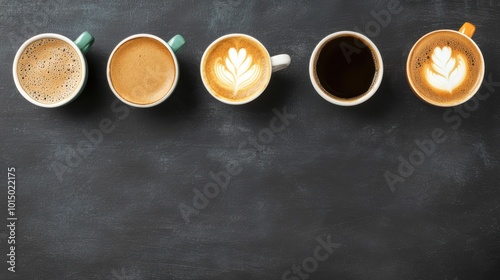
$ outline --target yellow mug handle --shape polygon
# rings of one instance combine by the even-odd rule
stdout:
[[[476,30],[476,27],[472,24],[468,22],[467,22],[460,28],[459,32],[469,37],[470,39],[473,36]]]

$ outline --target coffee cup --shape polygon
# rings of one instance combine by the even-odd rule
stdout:
[[[409,84],[415,95],[424,101],[430,104],[441,107],[452,107],[465,103],[476,94],[480,87],[484,78],[485,66],[484,59],[480,49],[472,39],[471,39],[476,30],[475,26],[470,23],[465,23],[459,31],[451,30],[439,30],[431,32],[422,37],[413,47],[408,56],[406,71]]]
[[[66,37],[62,35],[51,33],[40,34],[33,37],[24,42],[19,49],[16,54],[13,65],[13,76],[17,89],[25,99],[35,105],[46,108],[53,108],[62,106],[74,100],[83,91],[86,84],[88,73],[88,69],[86,60],[84,56],[92,45],[95,39],[87,32],[83,32],[74,42]]]
[[[156,36],[149,34],[137,34],[126,38],[119,43],[114,49],[109,58],[107,66],[107,77],[109,86],[116,97],[123,102],[131,106],[141,108],[146,108],[155,106],[165,101],[172,93],[175,89],[179,78],[179,68],[177,59],[175,54],[185,43],[184,38],[180,35],[174,36],[168,43]]]
[[[330,103],[342,106],[354,106],[363,103],[372,97],[378,89],[382,81],[383,77],[384,67],[382,57],[376,45],[368,38],[360,33],[348,31],[341,31],[329,35],[320,41],[315,48],[310,59],[309,72],[312,84],[319,95]]]
[[[291,62],[290,56],[285,54],[277,55],[271,57],[264,45],[256,39],[248,35],[242,34],[229,34],[219,38],[209,45],[205,51],[202,58],[200,67],[201,77],[206,88],[211,95],[218,100],[224,103],[232,105],[240,105],[248,103],[259,97],[266,89],[270,81],[272,73],[286,68]]]

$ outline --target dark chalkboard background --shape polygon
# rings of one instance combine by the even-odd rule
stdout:
[[[16,274],[7,271],[8,233],[5,224],[0,232],[1,279],[397,279],[500,279],[500,193],[499,184],[500,96],[500,67],[499,2],[494,0],[402,1],[403,10],[383,26],[374,23],[374,14],[387,9],[393,1],[301,0],[279,1],[69,1],[63,0],[13,1],[1,0],[0,5],[0,60],[1,182],[1,218],[7,225],[7,167],[15,166],[17,178]],[[423,34],[438,29],[458,29],[466,20],[474,23],[478,29],[474,39],[482,49],[486,62],[486,82],[480,91],[481,101],[451,111],[424,104],[413,95],[405,79],[405,61],[412,46]],[[24,40],[38,33],[55,32],[73,39],[87,29],[97,40],[87,56],[90,71],[87,89],[74,103],[59,109],[41,109],[30,104],[16,91],[11,70],[14,54]],[[179,32],[188,42],[178,54],[181,78],[177,90],[167,101],[154,109],[131,109],[116,101],[107,84],[105,73],[108,56],[119,41],[135,33],[152,33],[167,40]],[[319,40],[334,31],[360,29],[378,45],[387,67],[381,88],[371,101],[354,108],[343,108],[327,103],[315,93],[308,77],[309,56]],[[219,103],[206,92],[199,75],[199,62],[205,48],[218,37],[233,32],[247,33],[263,41],[271,54],[288,53],[292,58],[291,67],[274,75],[266,93],[250,105],[234,107]],[[399,159],[418,155],[417,141],[428,139],[436,129],[444,131],[446,138],[410,176],[390,187],[383,174],[398,174]],[[193,206],[194,195],[215,179],[209,175],[224,172],[229,163],[241,173],[231,177],[226,189]],[[80,156],[72,154],[104,118],[112,121],[114,130]],[[282,131],[269,135],[270,120],[285,109],[295,116]],[[184,219],[179,208],[207,206]],[[336,245],[329,251],[315,249],[329,238]],[[54,167],[67,166],[59,179]],[[297,275],[287,270],[306,264]],[[314,253],[322,255],[326,260],[316,262]]]

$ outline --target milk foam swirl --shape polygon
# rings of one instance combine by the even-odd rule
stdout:
[[[430,63],[424,67],[425,74],[424,76],[430,85],[436,89],[448,92],[448,93],[452,94],[454,90],[464,82],[467,72],[467,67],[466,60],[463,55],[459,53],[454,55],[452,49],[446,45],[444,48],[436,47],[431,55]]]
[[[254,63],[252,56],[248,54],[246,49],[242,48],[238,50],[234,48],[230,48],[228,52],[228,56],[224,58],[218,58],[215,64],[215,74],[221,86],[233,90],[233,95],[236,95],[240,89],[241,90],[253,85],[262,74],[262,70],[260,66]]]

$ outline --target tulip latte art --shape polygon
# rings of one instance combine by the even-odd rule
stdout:
[[[271,66],[269,56],[266,49],[257,41],[251,38],[244,36],[235,35],[226,38],[213,44],[207,51],[202,62],[202,77],[210,92],[220,97],[233,101],[238,101],[247,99],[261,93],[266,87],[269,82],[271,75]]]
[[[233,96],[236,96],[239,90],[243,90],[253,85],[260,76],[262,69],[259,64],[255,64],[252,56],[248,54],[245,48],[237,50],[234,48],[229,48],[228,55],[226,58],[219,58],[215,65],[215,74],[221,87],[225,87],[229,90],[233,90]]]
[[[453,51],[450,47],[446,46],[442,48],[436,47],[428,63],[424,68],[424,75],[429,85],[437,90],[441,90],[453,95],[453,91],[463,83],[466,77],[468,65],[467,67],[466,57],[459,53],[453,56]]]
[[[443,31],[438,31],[428,35],[418,42],[415,46],[408,62],[408,78],[416,92],[423,98],[445,106],[459,104],[469,96],[480,84],[484,66],[482,58],[475,45],[472,41],[458,33]]]

